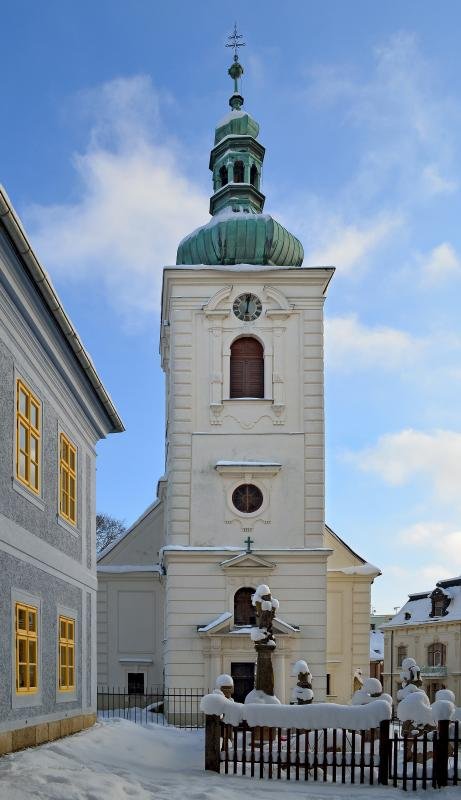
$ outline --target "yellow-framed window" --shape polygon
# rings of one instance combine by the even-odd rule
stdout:
[[[59,618],[59,689],[62,691],[70,691],[75,689],[75,620],[61,615]]]
[[[76,468],[77,452],[76,448],[68,438],[62,432],[60,435],[60,463],[59,478],[60,482],[59,495],[60,499],[59,510],[60,516],[72,525],[76,525],[77,514],[76,503],[76,491],[77,485]]]
[[[21,694],[28,694],[37,692],[38,686],[38,632],[37,628],[38,608],[21,603],[16,603],[15,610],[16,644],[16,693]]]
[[[38,495],[40,491],[40,450],[41,428],[41,403],[24,383],[18,378],[17,383],[16,424],[16,475],[17,479]]]

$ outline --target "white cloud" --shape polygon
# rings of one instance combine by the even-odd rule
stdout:
[[[408,429],[397,433],[382,435],[374,446],[355,453],[350,453],[345,457],[363,471],[375,473],[387,483],[393,486],[402,486],[417,478],[423,478],[429,482],[436,498],[442,502],[451,503],[459,506],[461,502],[461,433],[448,430],[438,430],[431,432]]]
[[[413,365],[415,361],[422,353],[424,349],[424,342],[404,331],[384,326],[368,326],[361,323],[354,314],[346,316],[326,318],[325,325],[326,361],[328,367],[345,371],[351,371],[359,368],[396,369]]]
[[[453,530],[453,526],[443,522],[428,521],[430,522],[419,522],[405,528],[400,531],[397,538],[401,545],[410,547],[417,546],[427,546],[431,547],[435,545],[437,549],[437,557],[444,560],[447,569],[456,567],[461,569],[461,529],[457,530]]]
[[[366,75],[360,75],[347,64],[335,65],[317,65],[310,73],[309,98],[320,105],[335,108],[338,127],[355,127],[361,137],[360,156],[349,185],[345,202],[353,205],[376,200],[381,204],[383,196],[395,208],[396,199],[401,209],[420,204],[421,199],[454,192],[459,184],[454,172],[456,145],[455,133],[459,115],[457,102],[452,101],[437,75],[437,68],[423,57],[416,34],[400,30],[374,49],[372,64]]]
[[[424,167],[422,175],[423,181],[429,194],[450,194],[456,191],[458,187],[458,183],[456,181],[445,178],[441,175],[436,164],[431,164]]]
[[[448,280],[452,278],[461,276],[461,261],[452,245],[447,241],[433,248],[427,256],[420,259],[421,263],[421,276],[423,284],[431,286]]]
[[[74,156],[74,163],[81,187],[80,195],[77,201],[51,206],[35,206],[28,209],[27,216],[34,245],[52,274],[75,280],[103,280],[110,298],[127,315],[135,316],[134,312],[156,310],[158,306],[163,265],[175,263],[177,246],[181,238],[207,219],[207,199],[183,173],[173,144],[163,137],[160,111],[161,99],[146,76],[114,80],[79,98],[93,121],[86,152]]]
[[[350,273],[360,264],[390,236],[401,223],[400,217],[395,216],[385,216],[371,221],[366,225],[347,224],[335,219],[322,219],[322,242],[305,255],[305,263],[315,265],[338,265],[341,274]]]

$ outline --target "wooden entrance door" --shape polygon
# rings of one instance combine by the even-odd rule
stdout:
[[[253,663],[231,662],[231,673],[234,683],[234,698],[236,702],[243,703],[248,693],[254,689],[255,675],[255,664]]]

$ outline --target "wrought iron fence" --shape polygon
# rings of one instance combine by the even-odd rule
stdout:
[[[97,697],[98,716],[102,718],[121,718],[129,720],[137,724],[146,725],[153,723],[189,729],[196,729],[203,728],[205,724],[205,716],[200,710],[200,701],[207,690],[191,688],[179,688],[151,687],[142,693],[136,692],[129,692],[126,688],[102,686],[98,686]]]
[[[351,784],[387,784],[406,790],[415,790],[461,784],[461,747],[459,723],[440,722],[437,730],[417,736],[400,735],[396,730],[392,737],[389,721],[381,722],[379,729],[356,731],[341,729],[308,730],[262,727],[249,727],[245,722],[236,727],[225,724],[219,717],[207,715],[206,720],[205,768],[216,772],[269,779],[316,781]]]

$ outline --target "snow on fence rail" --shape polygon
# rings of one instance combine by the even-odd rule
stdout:
[[[143,692],[129,691],[125,688],[102,686],[98,686],[97,695],[97,703],[98,715],[102,718],[111,718],[120,717],[144,726],[153,723],[189,729],[203,728],[205,724],[205,716],[199,706],[205,693],[204,689],[186,688],[168,688],[159,686],[151,687]]]
[[[367,706],[355,707],[321,703],[304,706],[238,704],[215,694],[203,698],[201,706],[206,715],[205,768],[217,772],[272,779],[391,785],[405,790],[461,784],[461,767],[459,722],[439,721],[437,729],[417,735],[400,735],[396,730],[393,737],[390,732],[391,708],[383,701],[375,701]]]

